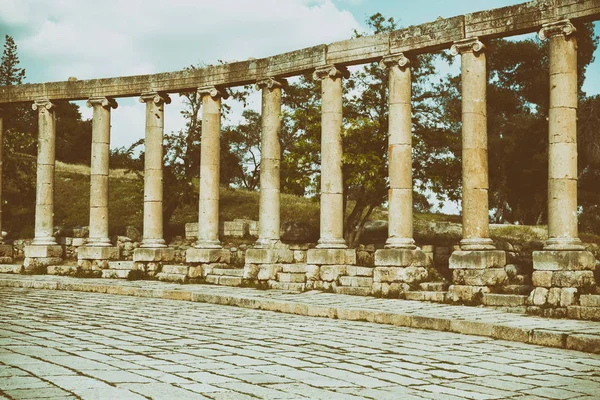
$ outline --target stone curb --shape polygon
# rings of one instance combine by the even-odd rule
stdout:
[[[269,298],[269,294],[276,291],[271,290],[263,296],[246,296],[235,293],[236,288],[229,288],[230,292],[226,294],[202,292],[203,285],[183,285],[175,288],[141,287],[134,285],[128,286],[122,281],[118,284],[106,282],[58,281],[11,278],[10,279],[0,278],[0,287],[8,287],[101,293],[197,302],[240,307],[244,308],[279,312],[314,317],[321,317],[353,321],[361,321],[398,326],[449,332],[487,337],[548,347],[562,348],[596,354],[600,354],[600,335],[536,328],[532,329],[509,323],[497,323],[448,317],[415,315],[407,313],[342,306],[317,305],[306,302]],[[287,292],[277,291],[280,295]],[[559,327],[561,322],[557,321]]]

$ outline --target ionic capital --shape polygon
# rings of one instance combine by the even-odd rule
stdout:
[[[410,59],[406,57],[404,53],[399,53],[395,54],[388,55],[383,57],[379,64],[381,69],[386,69],[396,65],[402,68],[407,68],[410,64]]]
[[[229,98],[229,94],[226,88],[222,87],[210,86],[205,86],[197,89],[197,94],[201,97],[205,96],[209,96],[216,100],[220,98],[225,99]]]
[[[544,40],[557,35],[563,35],[566,37],[571,35],[575,33],[576,29],[574,25],[567,19],[562,20],[546,24],[543,24],[541,29],[538,34],[540,40]]]
[[[274,89],[275,88],[279,88],[286,87],[288,83],[286,79],[271,77],[267,77],[265,78],[257,81],[255,85],[256,90],[260,90],[266,88],[270,90]]]
[[[468,38],[454,42],[454,43],[451,47],[450,51],[453,56],[457,56],[457,55],[469,52],[477,53],[481,52],[485,50],[485,45],[476,37]]]
[[[44,109],[45,110],[49,111],[55,107],[55,105],[48,99],[37,99],[39,100],[35,100],[32,106],[33,111],[39,110],[41,113]]]
[[[142,103],[146,103],[151,101],[158,105],[165,104],[169,104],[171,103],[171,99],[167,93],[149,92],[143,92],[138,100]]]
[[[346,67],[334,65],[330,65],[322,66],[316,68],[313,74],[313,79],[318,80],[322,80],[326,78],[336,79],[337,78],[347,78],[350,76],[349,72]]]
[[[86,103],[87,106],[91,108],[97,106],[103,107],[104,108],[109,109],[111,108],[116,109],[118,106],[117,102],[112,98],[102,97],[90,97]]]

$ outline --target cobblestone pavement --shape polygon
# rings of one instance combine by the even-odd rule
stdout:
[[[201,303],[89,293],[0,287],[0,398],[19,399],[81,398],[88,399],[248,399],[253,398],[276,399],[498,399],[511,398],[600,399],[600,355],[497,340],[489,338],[368,323],[309,317]]]

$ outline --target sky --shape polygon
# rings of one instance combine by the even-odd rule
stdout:
[[[84,79],[154,73],[179,70],[191,65],[214,64],[219,60],[230,61],[259,58],[350,38],[355,30],[366,31],[365,19],[378,12],[394,19],[403,27],[482,10],[507,6],[524,2],[520,0],[221,0],[55,0],[0,0],[0,35],[9,34],[15,38],[22,67],[27,70],[27,83],[68,80],[69,76]],[[112,112],[111,148],[127,146],[144,136],[145,108],[136,98],[118,100],[120,107]],[[181,115],[182,103],[178,95],[172,95],[173,102],[165,108],[165,132],[169,133],[184,128],[185,122]],[[600,55],[597,50],[595,63],[590,65],[583,89],[590,95],[600,94]],[[248,106],[259,111],[259,93],[253,93]],[[452,67],[440,66],[440,73],[458,72],[458,62]],[[242,108],[233,104],[231,120],[239,119]],[[78,102],[85,118],[91,118],[91,110],[82,102]],[[596,22],[595,31],[600,36],[600,23]],[[449,211],[457,211],[454,205]]]

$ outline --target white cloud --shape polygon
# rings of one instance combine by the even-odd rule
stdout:
[[[214,63],[218,60],[242,60],[252,57],[258,58],[348,38],[359,25],[350,12],[339,10],[331,0],[263,0],[259,1],[237,0],[214,1],[202,0],[127,0],[86,1],[82,0],[57,0],[50,2],[31,0],[1,0],[0,30],[14,31],[22,65],[27,69],[27,82],[36,82],[64,80],[71,76],[81,79],[152,73],[177,70],[200,63]],[[144,104],[122,99],[119,108],[113,112],[112,147],[128,144],[136,140],[143,131]],[[183,127],[178,96],[173,95],[173,103],[166,108],[166,132]],[[90,112],[82,107],[84,115],[89,116]]]

